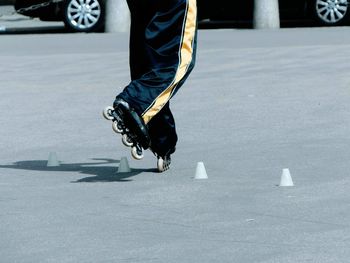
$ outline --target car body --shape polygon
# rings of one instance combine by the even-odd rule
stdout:
[[[106,0],[16,0],[14,7],[17,13],[32,17],[37,17],[44,21],[63,21],[69,30],[81,32],[97,32],[102,30],[104,26],[105,16],[105,4]]]
[[[349,0],[279,0],[279,9],[281,21],[302,20],[313,20],[319,25],[335,26],[347,24],[350,11],[348,4]],[[198,0],[198,8],[200,12],[201,19],[205,18],[211,21],[228,21],[253,22],[254,6],[254,0]]]
[[[63,21],[68,28],[73,31],[90,32],[94,32],[103,30],[105,18],[105,5],[107,0],[16,0],[15,7],[18,13],[33,17],[38,17],[43,20],[48,21]],[[348,0],[279,0],[280,17],[282,21],[309,19],[314,21],[320,25],[334,26],[347,24],[350,11],[348,4]],[[197,0],[199,20],[213,21],[252,22],[254,10],[254,0]]]

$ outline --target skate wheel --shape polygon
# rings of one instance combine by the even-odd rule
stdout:
[[[106,107],[103,111],[103,115],[105,119],[109,120],[113,120],[112,112],[114,111],[114,108],[110,106]]]
[[[120,134],[121,132],[122,134],[122,128],[121,130],[118,126],[118,122],[117,121],[113,121],[112,126],[113,131]]]
[[[159,172],[163,172],[165,170],[163,168],[164,160],[161,158],[157,160],[157,167]]]
[[[133,146],[131,150],[131,154],[134,159],[139,160],[140,160],[144,157],[142,148],[139,148],[135,146]]]
[[[127,135],[128,134],[123,134],[122,138],[122,142],[125,146],[130,147],[134,146],[133,145],[133,143]]]
[[[163,172],[170,169],[170,159],[168,160],[164,160],[163,158],[159,158],[157,162],[157,167],[159,172]]]

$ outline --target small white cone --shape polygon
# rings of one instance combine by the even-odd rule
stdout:
[[[126,157],[122,157],[120,161],[119,167],[118,168],[118,172],[116,173],[126,173],[131,172],[131,170],[129,166],[128,161]]]
[[[288,168],[284,168],[282,173],[281,180],[279,186],[283,186],[281,187],[288,186],[294,186],[294,185],[290,172]]]
[[[208,176],[203,162],[198,162],[197,164],[195,176],[195,179],[208,179]]]
[[[58,167],[60,165],[58,160],[56,152],[50,152],[49,155],[47,165],[47,167]]]

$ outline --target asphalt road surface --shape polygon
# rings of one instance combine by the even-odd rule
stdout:
[[[80,34],[4,35],[0,37],[0,109],[1,113],[0,148],[0,262],[261,262],[265,263],[280,262],[347,262],[350,256],[350,161],[350,102],[349,84],[350,28],[335,28],[310,28],[269,31],[239,30],[203,30],[199,32],[198,58],[195,70],[171,103],[177,124],[179,142],[171,170],[161,174],[155,172],[155,157],[148,151],[143,161],[132,160],[128,149],[123,146],[118,135],[112,133],[111,124],[101,117],[102,109],[113,102],[114,96],[129,82],[128,61],[128,34]],[[295,185],[286,189],[278,186],[283,168],[289,168]],[[209,178],[205,180],[194,180],[196,166],[201,160],[204,164]],[[127,156],[132,172],[117,174],[120,159]],[[45,167],[50,152],[56,152],[61,163],[59,167]]]

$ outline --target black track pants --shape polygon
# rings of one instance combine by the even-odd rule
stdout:
[[[130,59],[131,83],[117,97],[124,99],[140,114],[148,126],[151,138],[151,149],[162,156],[175,147],[177,139],[174,120],[169,107],[169,100],[175,94],[185,81],[194,66],[196,50],[197,16],[196,0],[127,0],[131,14],[130,51]]]

